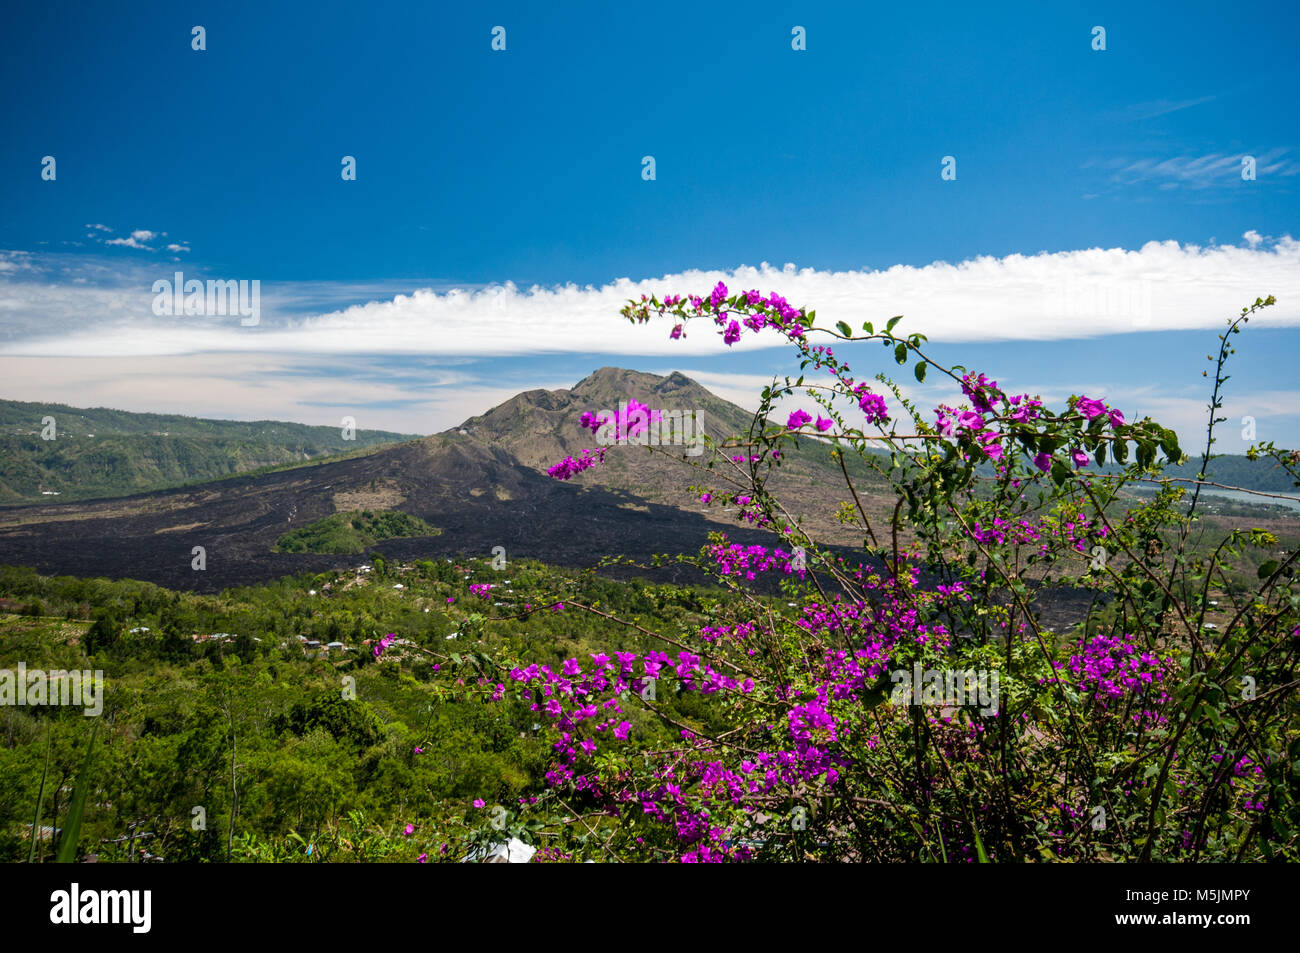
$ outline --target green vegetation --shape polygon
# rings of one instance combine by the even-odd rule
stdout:
[[[71,845],[78,812],[77,858],[93,852],[103,861],[141,860],[414,861],[421,853],[458,860],[476,828],[486,828],[491,808],[517,809],[519,799],[539,790],[551,751],[534,726],[545,718],[512,696],[490,704],[489,656],[524,653],[558,666],[565,657],[611,649],[608,626],[590,614],[550,607],[575,601],[659,627],[684,631],[712,614],[724,592],[609,580],[517,560],[496,571],[489,560],[420,560],[403,567],[368,554],[374,569],[297,577],[209,596],[173,591],[143,582],[42,576],[29,569],[0,568],[0,598],[46,607],[45,616],[0,615],[0,669],[104,670],[103,716],[89,719],[76,707],[0,706],[0,861],[51,861]],[[660,707],[673,718],[697,720],[700,698],[667,692]],[[670,743],[673,729],[638,713],[636,719],[649,745]],[[567,835],[559,829],[530,832],[530,842],[545,846]],[[657,643],[619,634],[618,647],[644,650]],[[398,639],[376,659],[372,641],[390,632]],[[489,600],[468,594],[473,582],[493,585]]]
[[[246,422],[202,419],[175,415],[141,414],[105,409],[80,409],[58,404],[0,401],[0,503],[50,502],[120,496],[301,463],[341,453],[353,454],[383,444],[414,438],[408,435],[384,431],[356,430],[353,439],[344,439],[342,428],[271,421]],[[47,431],[46,418],[53,418],[53,431]],[[41,432],[52,432],[54,439],[45,439]]]
[[[351,554],[360,553],[376,543],[388,539],[439,535],[441,531],[419,518],[396,510],[363,510],[333,514],[280,536],[274,548],[275,552],[288,553]]]

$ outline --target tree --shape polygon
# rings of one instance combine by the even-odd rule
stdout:
[[[112,609],[103,609],[95,611],[94,620],[84,639],[84,645],[87,655],[94,655],[111,648],[119,642],[123,633],[124,623],[116,611]]]

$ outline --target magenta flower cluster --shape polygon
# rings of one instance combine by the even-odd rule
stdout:
[[[632,438],[648,431],[651,423],[659,423],[662,419],[662,411],[652,410],[646,405],[634,399],[629,399],[623,409],[614,411],[611,417],[602,417],[592,412],[587,412],[581,415],[580,426],[595,433],[605,426],[613,423],[613,437],[616,442],[627,442]]]
[[[794,565],[795,554],[776,548],[772,549],[759,545],[743,546],[739,544],[713,544],[708,551],[721,575],[735,575],[753,581],[760,572],[777,571],[787,575],[794,574],[803,579],[806,569]]]
[[[605,454],[608,448],[600,448],[593,451],[584,449],[580,458],[576,459],[571,456],[567,456],[560,462],[548,468],[548,474],[556,479],[567,480],[593,466],[598,462],[603,462]]]

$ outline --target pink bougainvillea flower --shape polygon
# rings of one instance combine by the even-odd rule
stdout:
[[[1090,458],[1088,454],[1082,450],[1077,450],[1072,453],[1072,458],[1077,467],[1089,466]]]
[[[952,419],[946,415],[943,408],[936,410],[937,418],[936,425],[939,435],[946,437],[951,437],[954,433],[954,423]]]
[[[601,448],[594,451],[584,448],[581,458],[577,459],[570,456],[547,469],[548,474],[557,479],[566,480],[604,460],[604,456],[608,448]]]
[[[1084,397],[1080,397],[1076,405],[1077,410],[1090,420],[1100,416],[1106,412],[1106,408],[1103,402],[1097,400]]]
[[[1039,453],[1034,459],[1035,466],[1042,471],[1046,472],[1050,469],[1052,457],[1046,453]]]
[[[485,801],[480,798],[476,799],[472,802],[474,808],[485,808]]]
[[[819,415],[816,421],[816,427],[819,431],[824,432],[830,429],[833,424],[833,420],[829,418],[823,418]]]
[[[1003,453],[1003,449],[997,442],[1000,438],[1000,434],[991,431],[978,435],[977,439],[983,445],[982,448],[989,458],[996,461],[1001,459]]]
[[[869,423],[880,425],[888,421],[889,417],[887,405],[884,398],[865,389],[865,385],[860,385],[855,391],[859,399],[860,408],[866,416]]]
[[[802,410],[797,410],[790,414],[787,423],[787,429],[794,430],[798,429],[810,422],[812,418],[809,414]]]
[[[1108,415],[1112,428],[1124,426],[1126,422],[1124,416],[1120,410],[1116,409],[1109,410]]]
[[[973,406],[980,412],[989,413],[994,409],[988,398],[988,393],[997,394],[997,381],[989,380],[984,373],[978,375],[968,374],[963,378],[962,390],[965,395],[971,398]]]
[[[415,830],[414,825],[408,824],[403,830],[404,835],[409,836],[413,834]]]
[[[427,853],[423,853],[419,855],[418,860],[419,863],[426,863],[428,859]]]

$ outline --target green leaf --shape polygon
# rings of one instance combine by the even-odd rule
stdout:
[[[1099,467],[1105,464],[1107,449],[1107,445],[1103,442],[1098,444],[1095,451],[1096,462]]]
[[[924,382],[927,368],[927,363],[923,361],[915,365],[914,372],[917,382]]]
[[[874,334],[873,325],[871,322],[865,322],[863,325],[863,330],[868,334]]]
[[[836,328],[843,337],[852,337],[852,332],[850,327],[845,321],[840,321],[836,323]]]
[[[1270,559],[1259,566],[1257,573],[1259,579],[1266,579],[1275,573],[1278,567],[1278,561],[1274,559]]]
[[[901,365],[906,363],[908,350],[906,343],[899,343],[894,351],[894,354],[896,362]]]
[[[56,863],[70,863],[75,861],[86,799],[91,782],[91,776],[94,763],[94,749],[99,723],[97,718],[93,723],[86,754],[74,785],[72,796],[58,844]]]
[[[887,323],[886,328],[886,332],[891,332],[898,322],[902,319],[902,315],[892,317]]]

